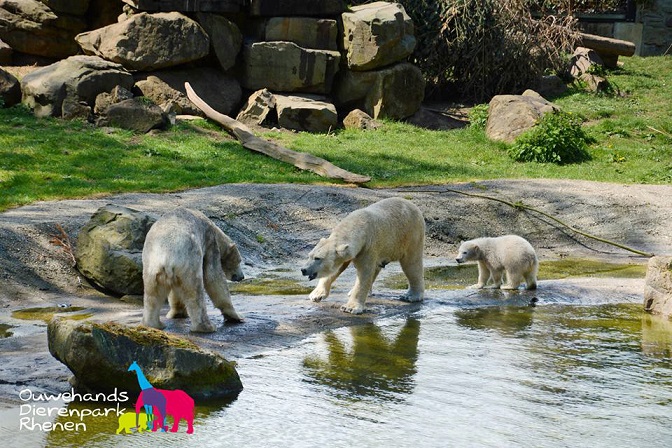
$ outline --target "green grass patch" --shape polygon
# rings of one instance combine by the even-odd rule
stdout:
[[[441,184],[500,178],[526,178],[575,179],[629,183],[672,183],[672,123],[669,119],[669,106],[672,102],[672,57],[622,58],[623,68],[607,72],[607,77],[619,94],[595,95],[575,87],[562,97],[551,99],[565,111],[585,117],[583,127],[593,142],[587,148],[591,160],[562,166],[552,163],[516,162],[507,155],[508,146],[488,140],[481,125],[450,131],[429,131],[405,123],[385,121],[383,128],[376,131],[342,130],[327,134],[268,132],[263,135],[292,149],[320,156],[345,169],[371,177],[370,187],[392,187],[406,185]],[[127,192],[168,192],[227,183],[328,183],[332,181],[245,149],[217,126],[203,121],[181,124],[165,132],[139,135],[127,131],[99,129],[83,122],[36,118],[22,107],[0,109],[0,211],[39,200],[88,197]],[[483,121],[482,110],[477,109],[474,118]]]
[[[242,282],[229,284],[231,292],[239,294],[250,295],[308,295],[313,289],[302,285],[295,280],[277,277],[263,277],[261,278],[246,280]]]
[[[92,317],[92,313],[77,314],[71,315],[68,313],[72,313],[86,309],[82,307],[68,307],[64,308],[58,307],[36,307],[34,308],[28,308],[14,311],[10,314],[13,318],[23,320],[40,320],[47,323],[51,321],[56,314],[67,314],[64,318],[72,320],[83,320]]]

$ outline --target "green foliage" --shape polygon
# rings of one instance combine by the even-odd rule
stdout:
[[[469,113],[469,118],[470,126],[481,129],[485,129],[487,123],[489,106],[486,104],[478,104],[471,109]]]
[[[559,111],[558,112],[545,114],[533,128],[517,138],[513,145],[509,149],[509,155],[515,160],[521,162],[531,162],[565,164],[582,162],[591,159],[586,147],[591,140],[582,129],[581,120],[575,115]]]

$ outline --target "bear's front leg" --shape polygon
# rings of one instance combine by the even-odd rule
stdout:
[[[216,331],[216,328],[211,322],[207,314],[207,310],[205,302],[205,298],[203,293],[199,293],[196,297],[185,300],[188,313],[190,317],[191,321],[190,331],[193,332],[210,333]]]
[[[310,301],[319,302],[329,296],[331,287],[333,283],[342,273],[349,265],[350,261],[343,263],[335,273],[329,276],[320,278],[316,287],[310,294],[309,297]]]
[[[481,289],[485,287],[487,283],[491,276],[490,271],[486,264],[482,261],[478,260],[478,283],[467,288],[472,289]]]
[[[357,278],[354,286],[349,296],[349,299],[347,303],[341,307],[342,311],[354,314],[362,314],[365,310],[365,303],[372,285],[376,271],[375,264],[371,263],[367,263],[367,260],[355,261],[355,266],[357,269]]]
[[[243,317],[235,311],[232,302],[229,289],[225,277],[221,275],[222,269],[217,260],[216,261],[211,264],[209,263],[204,266],[205,275],[203,281],[204,286],[215,307],[220,310],[226,321],[243,322]],[[203,304],[205,308],[205,301]]]

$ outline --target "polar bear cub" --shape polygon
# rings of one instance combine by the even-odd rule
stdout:
[[[143,268],[144,297],[143,324],[155,328],[164,328],[159,317],[161,308],[168,298],[170,306],[167,318],[190,316],[191,323],[190,331],[195,332],[215,332],[215,327],[208,318],[205,297],[205,291],[227,320],[241,321],[242,317],[234,309],[225,277],[233,281],[241,281],[244,277],[240,267],[241,257],[235,243],[201,212],[184,208],[179,208],[158,219],[147,233],[142,254]]]
[[[469,287],[478,289],[485,288],[517,289],[524,279],[526,283],[526,289],[531,290],[536,289],[537,285],[538,261],[535,250],[527,240],[517,235],[507,235],[493,238],[478,238],[464,242],[460,245],[456,259],[459,264],[469,261],[478,261],[478,283]],[[508,281],[502,286],[504,272]],[[493,281],[491,285],[486,286],[489,281]]]
[[[349,294],[349,300],[341,309],[346,312],[357,314],[364,312],[366,299],[376,278],[383,267],[393,261],[399,261],[402,269],[409,282],[409,290],[400,298],[405,301],[421,301],[424,295],[423,256],[425,233],[424,219],[419,208],[407,200],[395,197],[381,200],[365,208],[356,210],[345,217],[333,230],[328,238],[322,238],[310,253],[307,264],[300,271],[311,280],[319,278],[318,284],[308,297],[312,300],[318,302],[328,297],[332,284],[351,263],[355,266],[357,273],[355,284]]]

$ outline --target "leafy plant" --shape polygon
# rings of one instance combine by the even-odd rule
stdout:
[[[471,109],[469,113],[469,118],[470,126],[475,128],[482,129],[486,127],[488,116],[488,111],[489,107],[488,104],[478,104]]]
[[[582,129],[581,120],[578,116],[566,112],[556,111],[558,112],[545,114],[533,128],[520,136],[509,149],[509,155],[515,160],[521,162],[531,162],[565,164],[582,162],[590,159],[590,155],[587,150],[587,145],[592,141]]]

